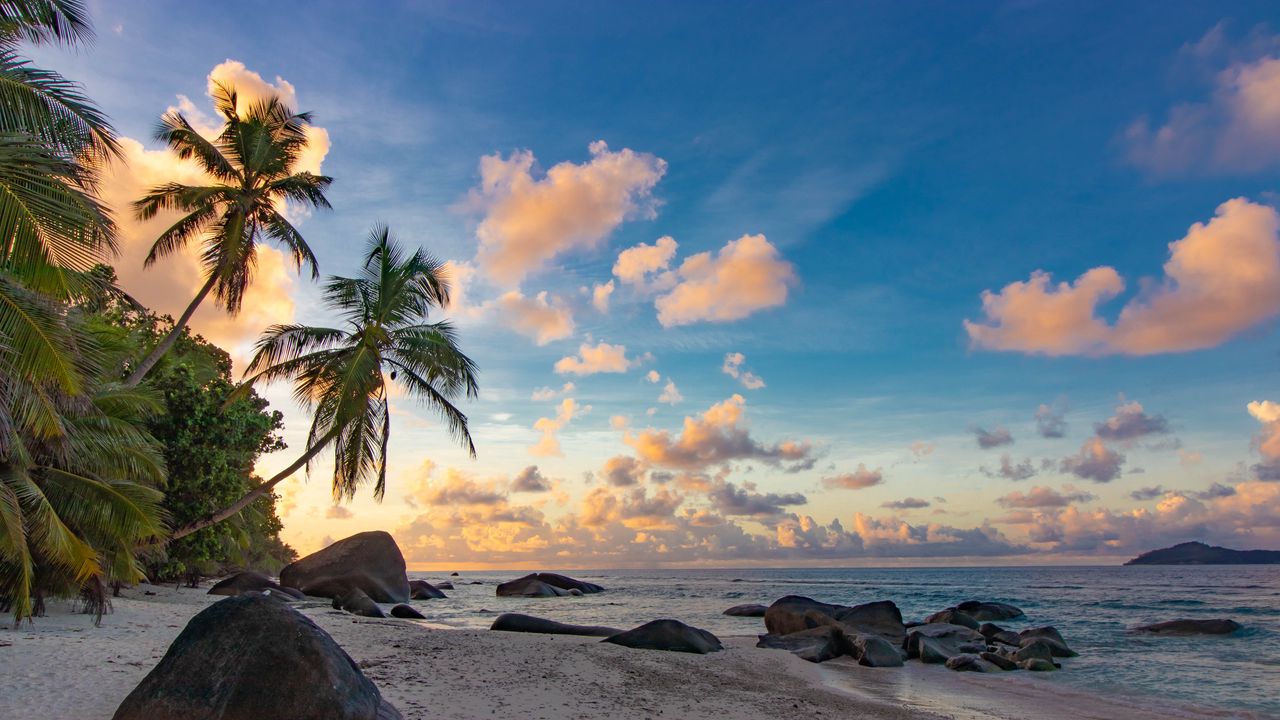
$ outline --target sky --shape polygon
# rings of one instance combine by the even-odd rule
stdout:
[[[480,365],[481,398],[465,404],[479,457],[469,460],[428,410],[394,394],[388,490],[379,504],[367,487],[351,503],[334,506],[325,467],[281,484],[284,538],[304,554],[360,530],[391,531],[415,569],[1112,563],[1181,540],[1280,550],[1280,13],[1273,2],[1121,3],[402,3],[208,4],[91,2],[98,39],[90,48],[31,50],[35,61],[82,83],[124,136],[125,159],[111,168],[102,191],[122,222],[123,250],[115,264],[124,287],[151,307],[177,315],[201,283],[193,254],[143,269],[141,260],[168,218],[137,223],[127,203],[162,181],[199,182],[200,173],[150,138],[159,115],[176,108],[206,132],[216,132],[210,83],[233,83],[248,99],[275,93],[315,118],[302,168],[333,176],[332,210],[289,210],[328,274],[354,274],[370,227],[385,222],[400,241],[448,262],[462,348]],[[243,363],[258,333],[273,322],[331,323],[314,284],[271,249],[237,318],[206,305],[193,325]],[[309,419],[282,385],[259,389],[285,414],[288,449],[261,459],[263,476],[288,464],[302,448]]]

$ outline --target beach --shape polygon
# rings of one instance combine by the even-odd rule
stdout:
[[[722,636],[726,651],[705,655],[629,649],[599,642],[597,638],[509,633],[445,627],[430,622],[362,618],[331,609],[326,602],[307,602],[294,605],[333,637],[406,718],[488,718],[516,716],[529,719],[574,717],[750,719],[806,717],[929,718],[1138,718],[1261,717],[1155,705],[1064,688],[1028,673],[989,675],[962,673],[913,663],[903,668],[863,668],[843,657],[817,666],[785,652],[755,648],[755,635]],[[0,663],[5,669],[5,692],[0,694],[0,717],[109,719],[121,701],[153,667],[192,616],[221,597],[207,595],[207,586],[193,589],[142,585],[125,590],[99,628],[64,601],[51,601],[47,617],[0,631]],[[418,606],[430,615],[430,604]]]

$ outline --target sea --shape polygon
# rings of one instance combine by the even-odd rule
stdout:
[[[1080,657],[1062,660],[1063,671],[1037,676],[1049,682],[1088,692],[1204,709],[1222,717],[1280,717],[1280,566],[1077,566],[1065,567],[782,569],[556,571],[605,586],[606,592],[586,596],[542,599],[496,597],[495,584],[521,576],[523,572],[410,573],[410,577],[431,582],[452,581],[456,589],[444,591],[450,598],[419,605],[433,622],[453,627],[486,629],[499,613],[519,612],[571,623],[629,628],[657,618],[674,618],[722,636],[746,636],[764,632],[761,619],[724,616],[722,610],[737,604],[770,602],[785,595],[802,595],[824,602],[849,605],[880,600],[894,600],[908,622],[969,599],[1010,603],[1024,610],[1026,618],[997,623],[1012,630],[1045,625],[1055,626]],[[1230,618],[1245,628],[1229,636],[1152,637],[1128,632],[1134,626],[1179,618]]]

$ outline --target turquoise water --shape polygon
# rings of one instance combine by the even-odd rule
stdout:
[[[1241,716],[1280,717],[1280,566],[1146,567],[807,569],[588,571],[566,573],[607,587],[606,593],[578,598],[523,599],[495,597],[494,585],[522,573],[467,573],[453,578],[431,573],[411,573],[411,577],[435,581],[450,579],[456,584],[449,599],[417,603],[432,621],[459,627],[487,627],[498,612],[521,612],[568,622],[628,628],[659,617],[672,617],[725,636],[763,633],[761,619],[726,617],[721,610],[738,603],[769,603],[782,595],[797,594],[832,603],[851,604],[886,599],[896,602],[909,622],[969,598],[1013,603],[1025,611],[1027,619],[999,623],[1012,629],[1049,624],[1057,627],[1081,657],[1064,661],[1064,671],[1044,676],[1047,681],[1109,694],[1195,705]],[[1245,626],[1241,632],[1225,637],[1146,637],[1125,632],[1135,625],[1183,617],[1230,617]]]

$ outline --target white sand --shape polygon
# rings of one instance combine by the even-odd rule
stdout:
[[[782,651],[754,648],[755,637],[722,638],[728,650],[705,656],[627,649],[590,638],[444,629],[420,621],[360,619],[313,602],[302,610],[333,636],[407,718],[519,718],[530,720],[576,717],[742,720],[758,718],[1038,718],[1188,718],[1205,716],[1152,708],[1066,691],[1030,673],[973,674],[911,663],[905,668],[871,670],[841,659],[815,666]],[[49,616],[15,629],[0,630],[0,717],[106,719],[160,658],[191,616],[218,598],[201,589],[141,586],[114,600],[115,611],[96,629],[90,617],[70,613],[69,603],[51,602]]]

